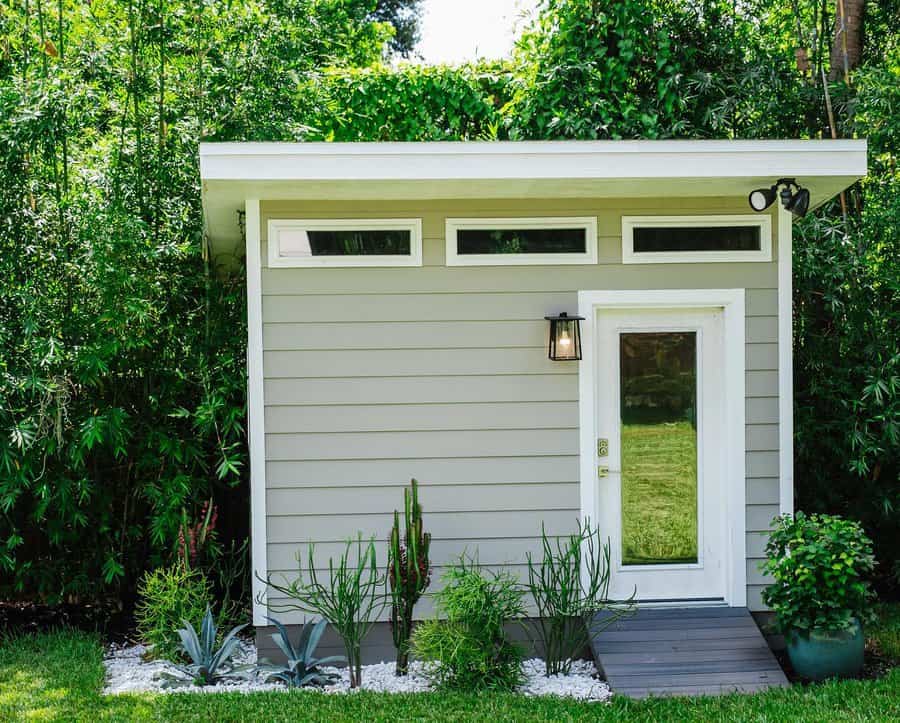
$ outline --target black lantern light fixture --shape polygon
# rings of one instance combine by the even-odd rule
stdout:
[[[550,330],[548,350],[548,355],[551,360],[562,361],[581,360],[582,356],[580,329],[580,322],[585,318],[578,316],[569,316],[565,311],[556,316],[548,316],[544,318],[550,322]]]
[[[794,178],[782,178],[777,180],[775,184],[768,188],[755,189],[749,194],[748,201],[752,209],[757,212],[762,212],[771,206],[779,196],[784,208],[796,216],[801,218],[806,215],[809,207],[810,199],[810,192],[798,184]]]

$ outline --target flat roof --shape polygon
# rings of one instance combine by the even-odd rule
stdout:
[[[270,200],[354,200],[496,198],[620,198],[677,196],[744,197],[754,188],[771,185],[778,177],[793,177],[811,192],[811,207],[821,204],[867,174],[867,144],[865,140],[638,140],[630,141],[506,141],[338,143],[201,143],[199,152],[204,212],[208,237],[214,247],[233,248],[240,236],[235,217],[247,198]]]

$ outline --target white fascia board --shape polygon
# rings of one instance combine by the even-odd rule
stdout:
[[[367,143],[205,143],[200,145],[201,177],[205,180],[343,180],[347,181],[384,180],[570,179],[711,178],[759,177],[814,176],[864,177],[866,170],[866,140],[825,140],[821,141],[595,141]]]

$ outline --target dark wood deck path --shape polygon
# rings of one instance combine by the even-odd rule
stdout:
[[[652,695],[715,695],[737,691],[749,692],[788,685],[788,681],[747,608],[709,607],[687,607],[683,608],[640,608],[635,615],[621,619],[593,637],[591,648],[598,666],[614,692],[636,698]]]

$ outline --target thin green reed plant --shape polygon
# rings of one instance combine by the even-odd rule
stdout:
[[[633,612],[635,592],[628,600],[613,602],[608,599],[610,580],[610,551],[608,543],[601,543],[599,528],[592,528],[589,521],[579,522],[577,532],[551,541],[542,525],[542,558],[539,563],[533,560],[531,553],[527,554],[528,579],[527,587],[533,598],[537,609],[536,633],[545,650],[545,675],[569,674],[573,660],[588,646],[591,637],[605,629],[621,617]]]
[[[360,533],[355,540],[348,540],[345,549],[336,562],[329,557],[327,574],[321,579],[315,563],[315,545],[309,543],[306,575],[298,555],[298,578],[286,585],[276,584],[270,576],[266,579],[267,585],[293,602],[268,605],[274,612],[297,611],[318,615],[328,621],[341,637],[345,648],[350,675],[350,688],[358,688],[361,683],[361,645],[386,604],[386,596],[380,589],[385,583],[385,576],[379,574],[373,538],[365,543]]]

